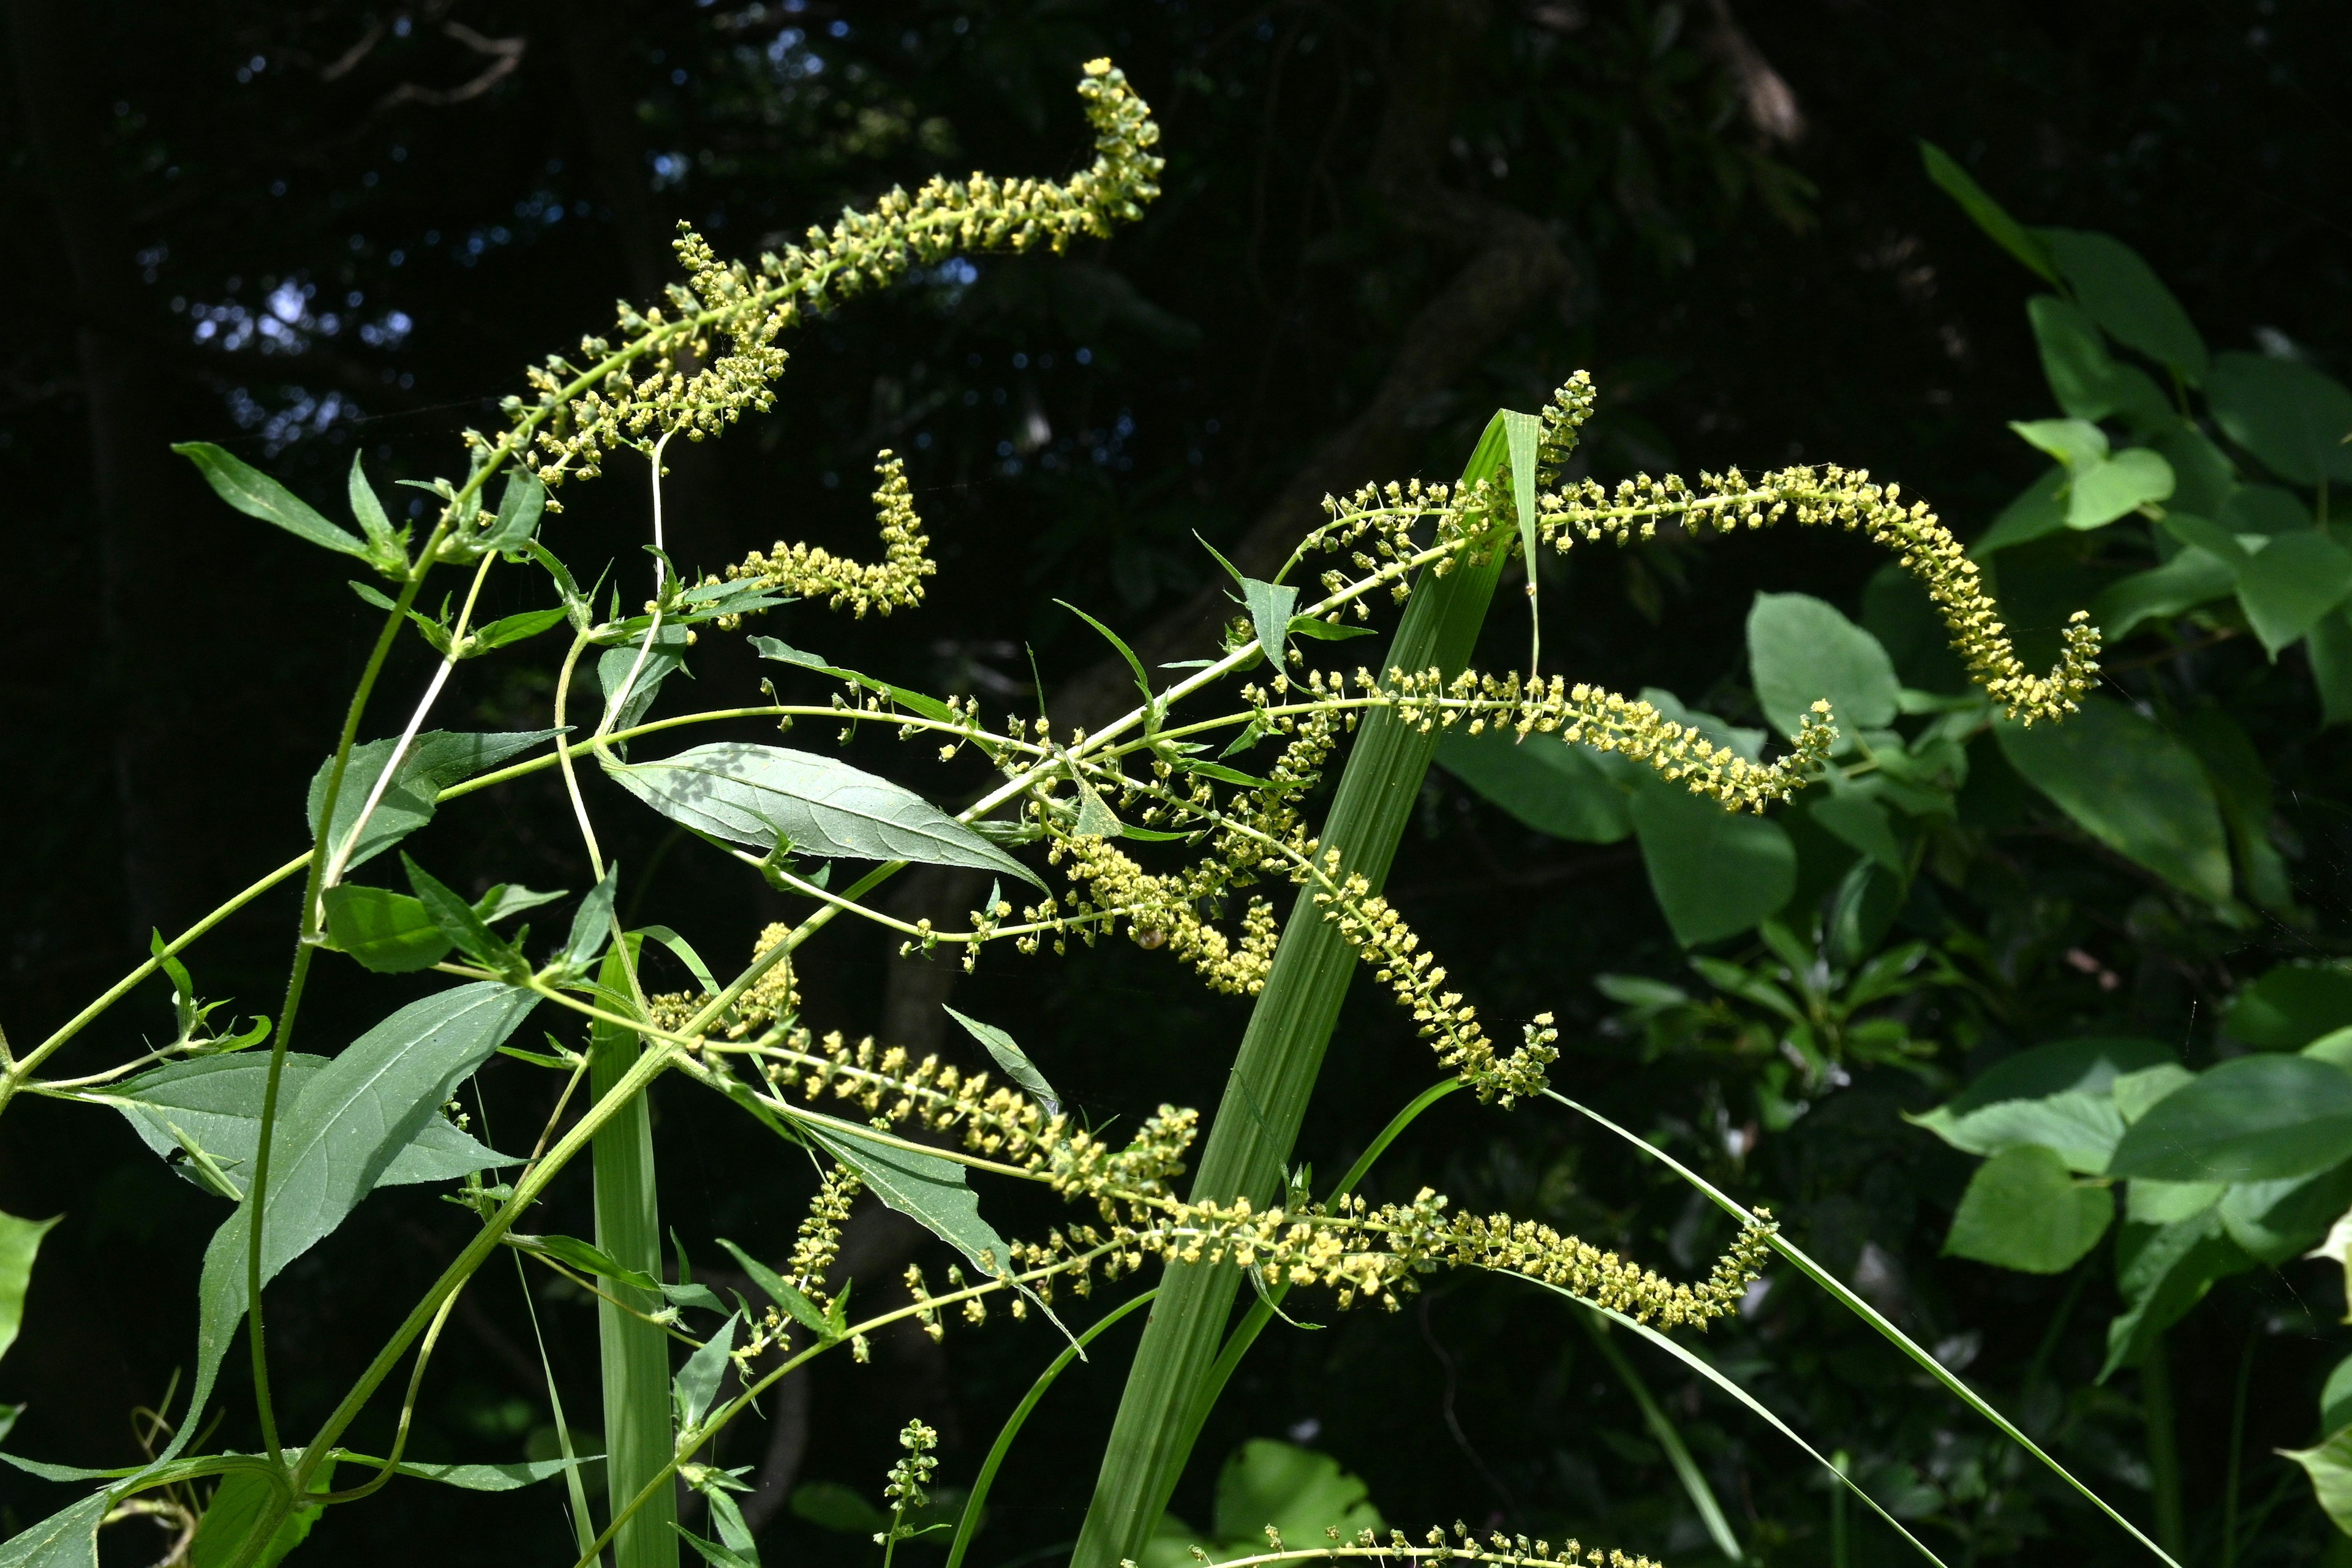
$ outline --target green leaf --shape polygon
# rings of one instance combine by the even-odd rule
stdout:
[[[911,1217],[958,1250],[992,1278],[1010,1271],[1012,1254],[1003,1237],[982,1215],[961,1164],[938,1156],[870,1140],[843,1127],[795,1116],[792,1124],[838,1163],[858,1173],[871,1191],[889,1208]]]
[[[659,1291],[662,1283],[650,1274],[625,1267],[599,1247],[578,1238],[559,1235],[546,1235],[529,1237],[515,1237],[516,1243],[526,1250],[541,1252],[581,1272],[614,1280],[640,1290]]]
[[[2109,1162],[2109,1173],[2175,1181],[2259,1182],[2311,1174],[2352,1156],[2352,1075],[2331,1064],[2297,1056],[2259,1055],[2226,1060],[2154,1104],[2127,1129]]]
[[[464,733],[428,730],[415,737],[345,864],[346,871],[370,859],[433,819],[437,794],[560,733],[548,730],[524,732]],[[348,841],[369,794],[398,742],[387,738],[352,747],[337,802],[333,834],[325,837],[336,847]],[[315,837],[320,837],[320,819],[332,763],[331,756],[314,773],[307,795],[306,818]]]
[[[1123,825],[1090,781],[1081,775],[1074,775],[1073,782],[1077,798],[1077,810],[1071,832],[1077,837],[1118,837],[1123,835]]]
[[[2086,312],[2117,341],[2177,371],[2192,384],[2203,382],[2209,366],[2206,348],[2182,307],[2144,258],[2120,241],[2102,233],[2046,227],[2038,232],[2057,268]]]
[[[2320,1429],[2323,1433],[2340,1434],[2352,1426],[2352,1355],[2347,1355],[2331,1372],[2323,1387],[2319,1401],[2321,1412]]]
[[[728,1546],[698,1536],[672,1521],[670,1528],[712,1568],[761,1568],[757,1555],[746,1555]]]
[[[473,1491],[494,1492],[510,1491],[557,1476],[593,1459],[592,1455],[589,1460],[561,1458],[499,1463],[442,1463],[404,1460],[394,1467],[398,1474]],[[368,1456],[338,1450],[339,1457],[353,1463],[382,1468],[383,1461]]]
[[[1339,623],[1310,615],[1298,615],[1292,618],[1286,629],[1289,635],[1308,637],[1317,640],[1336,641],[1373,635],[1375,628],[1368,626]]]
[[[654,941],[667,949],[684,963],[706,994],[715,995],[722,989],[696,949],[681,935],[667,926],[655,925],[639,928],[631,933],[632,940]]]
[[[2179,420],[2154,433],[2150,442],[2165,456],[2176,476],[2175,506],[2210,517],[2219,511],[2231,489],[2239,483],[2235,468],[2228,455],[2200,430]]]
[[[338,1226],[422,1131],[457,1087],[501,1046],[537,1003],[533,994],[494,984],[478,984],[442,992],[403,1007],[317,1068],[297,1095],[281,1099],[261,1259],[264,1283]],[[216,1230],[206,1250],[199,1289],[200,1320],[194,1381],[186,1418],[158,1462],[174,1458],[203,1424],[198,1420],[247,1306],[247,1205],[241,1205]]]
[[[514,948],[493,931],[474,907],[418,866],[404,851],[400,852],[403,865],[422,908],[441,933],[468,957],[484,967],[502,972],[528,973],[528,966]]]
[[[257,1146],[257,1131],[268,1066],[266,1054],[204,1057],[164,1065],[91,1097],[122,1113],[142,1142],[167,1162],[180,1159],[186,1140],[196,1143],[233,1177],[239,1194]],[[376,1180],[379,1186],[458,1180],[477,1172],[518,1163],[484,1145],[443,1116],[432,1115],[418,1124],[409,1143],[396,1152]],[[280,1090],[281,1129],[293,1105],[330,1058],[289,1052],[283,1063]],[[273,1162],[283,1157],[282,1142]]]
[[[312,543],[342,553],[364,559],[371,555],[364,541],[336,525],[275,480],[212,443],[175,443],[171,449],[191,459],[218,496],[239,512],[272,523]]]
[[[376,553],[388,557],[401,556],[397,531],[364,474],[361,452],[355,448],[347,482],[347,495],[352,513]]]
[[[797,1517],[827,1531],[866,1537],[887,1529],[890,1520],[856,1489],[839,1482],[817,1481],[796,1486],[789,1500],[790,1510]]]
[[[2226,353],[2214,357],[2207,395],[2213,417],[2229,437],[2281,479],[2300,486],[2315,486],[2324,479],[2352,480],[2352,450],[2342,444],[2352,429],[2352,394],[2340,382],[2301,362],[2242,353]]]
[[[2273,1267],[2305,1254],[2328,1232],[2334,1221],[2352,1205],[2352,1158],[2315,1175],[2232,1185],[2219,1198],[2218,1212],[2229,1237],[2260,1264]]]
[[[1489,729],[1475,736],[1454,728],[1441,737],[1435,760],[1480,795],[1535,830],[1573,841],[1603,844],[1619,842],[1633,831],[1626,793],[1610,779],[1590,752],[1569,743],[1556,734],[1532,733],[1522,742],[1510,729]]]
[[[2323,723],[2331,726],[2352,719],[2352,613],[2340,610],[2323,616],[2309,631],[2307,648],[2315,684],[2322,700]]]
[[[2305,636],[2352,593],[2352,553],[2316,531],[2272,536],[2253,555],[2239,574],[2237,597],[2273,663],[2280,650]]]
[[[2089,607],[2091,619],[2110,643],[2120,641],[2147,621],[2173,617],[2195,607],[2229,596],[2237,586],[2237,565],[2200,547],[2184,548],[2168,563],[2117,580],[2101,591]]]
[[[493,522],[477,542],[482,552],[517,552],[522,551],[536,533],[545,506],[546,493],[543,482],[527,468],[510,468]]]
[[[2062,722],[2031,726],[1997,717],[1992,726],[2002,753],[2021,776],[2061,807],[2079,826],[2107,847],[2194,895],[2218,904],[2230,899],[2231,884],[2226,834],[2210,784],[2194,754],[2179,740],[2120,702],[2096,695],[2083,698],[2079,713]]]
[[[2337,1430],[2323,1443],[2307,1449],[2282,1449],[2277,1452],[2301,1466],[2311,1481],[2315,1500],[2336,1527],[2346,1535],[2352,1535],[2352,1426]]]
[[[2213,784],[2237,857],[2241,883],[2250,899],[2263,909],[2284,913],[2294,910],[2293,891],[2284,862],[2269,834],[2275,804],[2271,774],[2244,729],[2218,703],[2208,703],[2181,715],[2178,731],[2197,753]]]
[[[1971,555],[1981,562],[1996,552],[2063,531],[2066,525],[2070,473],[2063,467],[2047,470],[2006,507],[1970,549]]]
[[[718,1331],[688,1357],[673,1380],[673,1403],[681,1430],[690,1430],[698,1425],[713,1402],[725,1372],[740,1313],[730,1314]]]
[[[2153,379],[2137,366],[2114,361],[2089,315],[2074,303],[2053,295],[2037,295],[2028,301],[2028,310],[2046,377],[2061,409],[2071,417],[2095,421],[2117,414],[2146,429],[2174,423],[2175,413]]]
[[[1025,1093],[1039,1103],[1049,1116],[1061,1113],[1061,1098],[1009,1033],[994,1026],[985,1024],[943,1005],[943,1009],[976,1040],[981,1043],[1001,1069]]]
[[[2108,458],[2110,448],[2106,434],[2092,422],[2078,418],[2010,421],[2010,428],[2025,441],[2065,466],[2069,472],[2077,476]]]
[[[1369,1499],[1367,1484],[1344,1469],[1333,1456],[1273,1439],[1256,1438],[1245,1442],[1229,1455],[1217,1475],[1213,1528],[1223,1542],[1256,1542],[1255,1550],[1264,1551],[1264,1526],[1274,1525],[1288,1543],[1304,1545],[1324,1542],[1326,1529],[1337,1527],[1345,1540],[1365,1528],[1383,1532],[1387,1522]]]
[[[582,973],[601,955],[613,928],[614,901],[617,891],[618,862],[610,865],[597,885],[583,900],[575,914],[560,963],[568,970]]]
[[[408,973],[425,969],[440,961],[451,950],[451,943],[417,899],[372,886],[343,884],[326,889],[320,898],[327,916],[328,933],[334,946],[370,970],[379,973]]]
[[[2166,1062],[2147,1068],[2118,1074],[2112,1086],[2113,1099],[2126,1126],[2137,1121],[2154,1105],[2195,1079],[2195,1074],[2175,1062]]]
[[[2076,1184],[2061,1156],[2048,1148],[2025,1143],[1996,1154],[1979,1168],[1963,1194],[1942,1252],[2028,1273],[2054,1274],[2072,1268],[2103,1237],[2114,1218],[2115,1198],[2105,1186]]]
[[[1147,673],[1140,660],[1129,645],[1106,625],[1075,605],[1057,598],[1055,603],[1076,615],[1112,644],[1130,668],[1145,702],[1150,705],[1155,700]],[[1278,656],[1275,661],[1277,671],[1282,667]]]
[[[775,1272],[731,1241],[720,1237],[718,1243],[731,1254],[755,1286],[796,1321],[822,1341],[832,1338],[829,1324],[814,1301]]]
[[[2139,1364],[2155,1338],[2197,1305],[2215,1281],[2254,1268],[2253,1261],[2229,1237],[2215,1209],[2209,1207],[2189,1218],[2158,1227],[2127,1221],[2120,1233],[2116,1250],[2118,1284],[2127,1308],[2109,1323],[2107,1356],[2098,1377],[2102,1382],[2121,1367]]]
[[[1900,684],[1889,656],[1874,637],[1826,602],[1804,594],[1757,594],[1747,621],[1747,641],[1758,700],[1770,721],[1783,734],[1794,738],[1815,700],[1830,700],[1844,748],[1853,746],[1863,730],[1885,728],[1897,716]]]
[[[522,613],[491,621],[474,631],[470,637],[476,651],[488,651],[526,640],[564,623],[569,612],[561,605],[548,609]]]
[[[0,1544],[0,1568],[99,1568],[97,1531],[114,1502],[111,1493],[100,1490],[85,1497],[58,1512],[27,1527]]]
[[[2168,1047],[2145,1039],[2095,1037],[2053,1043],[2023,1051],[1999,1063],[1950,1102],[1908,1120],[1968,1152],[1992,1156],[2021,1146],[2037,1145],[2056,1152],[2071,1169],[2088,1174],[2102,1173],[2126,1125],[2111,1092],[2117,1077],[2172,1060]]]
[[[1028,868],[934,805],[899,785],[822,755],[757,743],[718,742],[658,762],[607,765],[614,780],[663,815],[695,830],[763,850],[778,847],[810,856],[959,865],[1014,876],[1034,886],[1045,886]]]
[[[2075,471],[2070,489],[2066,524],[2078,531],[2099,528],[2149,503],[2164,500],[2173,493],[2175,481],[2170,467],[2158,453],[2145,447],[2132,447],[2114,454],[2110,458]]]
[[[41,1240],[62,1216],[34,1222],[0,1212],[0,1355],[4,1355],[18,1337],[29,1280]]]
[[[2352,969],[2338,962],[2282,963],[2273,968],[2237,994],[2223,1015],[2222,1030],[2229,1037],[2258,1050],[2295,1051],[2325,1036],[2352,1024]]]
[[[2238,484],[2228,489],[2218,506],[2219,523],[2235,537],[2252,534],[2267,536],[2303,533],[2315,527],[2314,514],[2293,491],[2270,484]]]
[[[1538,504],[1537,478],[1542,423],[1538,416],[1506,409],[1497,412],[1508,447],[1510,486],[1525,574],[1525,589],[1530,607],[1530,670],[1539,664],[1540,639],[1538,548]]]
[[[1277,584],[1244,577],[1240,584],[1258,644],[1275,672],[1286,668],[1286,635],[1294,616],[1299,591],[1296,584]]]
[[[1923,140],[1919,143],[1927,177],[1958,203],[1968,216],[1989,236],[2035,273],[2054,285],[2060,280],[2047,244],[2042,235],[2021,225],[1981,188],[1970,174],[1939,148]]]
[[[953,721],[954,714],[943,700],[825,662],[818,656],[795,649],[775,638],[757,635],[749,640],[761,658],[806,668],[891,698],[912,712],[940,721]]]
[[[648,634],[643,631],[624,646],[611,647],[599,656],[596,670],[612,731],[630,729],[642,721],[667,678],[685,668],[685,654],[691,635],[688,627],[671,621]]]
[[[271,1517],[289,1489],[284,1477],[264,1469],[248,1468],[232,1471],[222,1479],[202,1515],[189,1555],[191,1568],[226,1568],[247,1557],[266,1519]]]
[[[1676,940],[1687,947],[1740,933],[1785,905],[1795,887],[1796,852],[1785,828],[1769,818],[1729,811],[1717,803],[1663,780],[1636,788],[1630,804],[1630,815],[1657,901]]]

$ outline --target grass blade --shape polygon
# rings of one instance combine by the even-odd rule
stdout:
[[[1334,924],[1303,899],[1291,911],[1197,1166],[1191,1199],[1227,1205],[1244,1195],[1261,1205],[1277,1195],[1325,1050],[1359,961]],[[1170,1265],[1129,1375],[1073,1561],[1076,1568],[1108,1568],[1124,1559],[1139,1559],[1189,1455],[1197,1397],[1216,1360],[1241,1278],[1233,1268]],[[1365,718],[1349,757],[1320,839],[1342,851],[1347,868],[1381,886],[1433,753],[1437,737],[1387,709]],[[1413,594],[1383,666],[1457,673],[1466,661],[1494,595],[1506,552],[1495,547],[1482,564],[1461,563],[1443,577],[1425,574]],[[1492,477],[1508,458],[1504,416],[1496,415],[1471,458],[1465,482]]]
[[[1745,1557],[1716,1497],[1680,1434],[1631,1363],[1611,1339],[1596,1310],[1580,1319],[1591,1339],[1634,1399],[1652,1435],[1660,1445],[1718,1550],[1733,1563],[1742,1563]]]
[[[1903,1351],[1914,1363],[2033,1457],[2171,1568],[2181,1568],[2176,1559],[2032,1440],[1980,1394],[1777,1231],[1770,1245],[1801,1271]],[[1729,1214],[1744,1221],[1750,1216],[1735,1201],[1671,1156],[1598,1112],[1549,1089],[1545,1096],[1581,1114],[1622,1138],[1640,1152],[1665,1165]]]

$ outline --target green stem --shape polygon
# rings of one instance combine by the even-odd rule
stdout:
[[[1190,1195],[1194,1203],[1268,1202],[1277,1194],[1334,1024],[1359,961],[1335,925],[1304,895],[1295,904],[1234,1063]],[[1189,1455],[1196,1394],[1215,1363],[1240,1279],[1232,1268],[1171,1264],[1167,1269],[1128,1382],[1073,1561],[1076,1568],[1110,1568],[1124,1559],[1139,1559]],[[1364,875],[1376,891],[1382,883],[1435,749],[1437,736],[1381,710],[1361,722],[1321,839],[1342,853],[1344,870]],[[1463,561],[1444,576],[1423,574],[1385,662],[1391,667],[1457,673],[1468,658],[1503,566],[1506,535],[1496,533],[1479,564]],[[1507,449],[1498,415],[1465,472],[1465,485],[1499,471]]]
[[[1719,1552],[1733,1563],[1744,1562],[1744,1555],[1712,1490],[1678,1431],[1630,1361],[1610,1337],[1607,1320],[1594,1310],[1579,1315],[1592,1342],[1633,1396],[1653,1437],[1658,1442]],[[1832,1490],[1833,1561],[1837,1568],[1844,1568],[1843,1534],[1844,1491],[1843,1488]],[[1842,1452],[1832,1459],[1843,1469]]]
[[[1851,1547],[1848,1489],[1841,1486],[1831,1489],[1832,1568],[1849,1568]],[[1841,1448],[1832,1455],[1831,1463],[1841,1477],[1850,1475],[1851,1458],[1846,1450]]]
[[[2159,1333],[2152,1337],[2142,1367],[2142,1389],[2153,1497],[2156,1540],[2176,1560],[2184,1555],[2185,1533],[2174,1402],[2166,1335]]]
[[[673,1447],[667,1338],[663,1328],[623,1306],[651,1313],[665,1304],[657,1294],[608,1280],[618,1301],[598,1301],[609,1500],[615,1516],[670,1461]],[[593,1138],[593,1153],[596,1244],[625,1268],[659,1278],[663,1267],[648,1097],[639,1094],[620,1109]],[[673,1568],[677,1560],[675,1489],[666,1488],[620,1530],[614,1543],[614,1568]],[[592,1091],[600,1098],[619,1085],[640,1058],[641,1046],[635,1032],[602,1021],[592,1026],[589,1067]],[[615,943],[604,960],[599,984],[616,992],[629,987],[625,943]]]
[[[2259,1324],[2250,1324],[2242,1355],[2233,1396],[2225,1481],[2222,1550],[2222,1568],[2235,1568],[2239,1553],[2241,1489],[2246,1417],[2252,1368],[2260,1340]]]

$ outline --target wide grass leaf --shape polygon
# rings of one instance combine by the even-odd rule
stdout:
[[[691,829],[761,850],[781,847],[797,855],[964,866],[1010,875],[1042,888],[1044,884],[1022,864],[932,804],[900,785],[825,756],[771,745],[718,742],[655,763],[607,764],[613,778],[656,810]]]
[[[2257,1055],[2225,1061],[2158,1101],[2127,1129],[2109,1162],[2109,1174],[2180,1182],[2260,1182],[2312,1174],[2352,1156],[2352,1075],[2330,1063],[2299,1056]]]

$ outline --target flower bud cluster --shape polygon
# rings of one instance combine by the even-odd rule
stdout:
[[[1271,1568],[1271,1564],[1360,1558],[1412,1563],[1486,1564],[1494,1568],[1664,1568],[1647,1556],[1583,1545],[1573,1537],[1555,1548],[1549,1541],[1493,1531],[1483,1545],[1465,1522],[1456,1521],[1450,1538],[1444,1528],[1433,1527],[1423,1535],[1424,1545],[1415,1546],[1402,1530],[1391,1528],[1384,1537],[1370,1528],[1360,1529],[1352,1538],[1342,1537],[1337,1526],[1325,1527],[1325,1542],[1311,1547],[1289,1548],[1275,1525],[1265,1527],[1272,1551],[1233,1558],[1214,1558],[1201,1546],[1192,1547],[1192,1558],[1210,1568]],[[1136,1568],[1131,1560],[1123,1560],[1119,1568]]]
[[[727,579],[775,588],[799,598],[825,598],[829,609],[847,606],[861,619],[870,609],[883,615],[920,603],[924,593],[922,579],[936,574],[936,563],[924,553],[929,542],[913,505],[901,460],[886,448],[878,454],[875,470],[881,481],[872,496],[880,525],[884,559],[869,566],[803,543],[778,542],[769,552],[752,552],[726,570]]]

